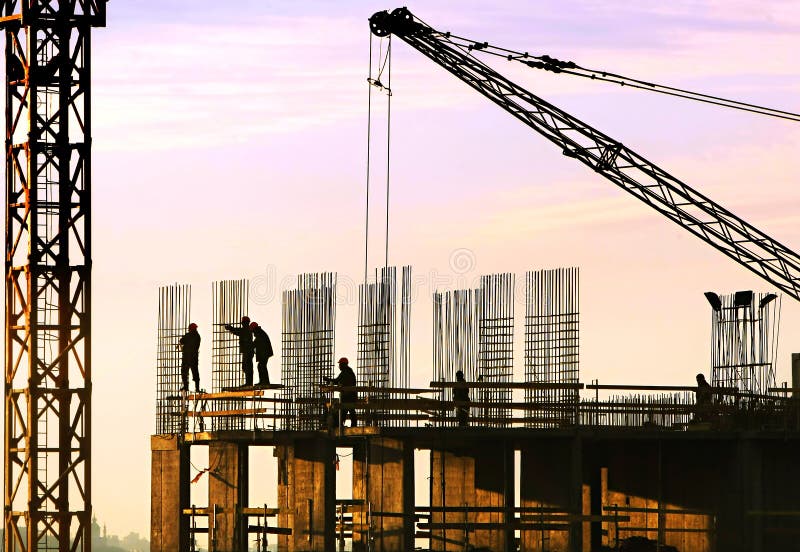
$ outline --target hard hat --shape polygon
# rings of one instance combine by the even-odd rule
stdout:
[[[244,324],[249,324],[250,322],[250,318],[247,316],[242,316],[241,321]]]
[[[191,331],[196,330],[198,326],[197,325],[196,323],[190,323],[189,328],[188,326],[189,331]]]
[[[338,362],[338,364],[348,364],[349,362],[347,358],[345,357],[341,357]]]
[[[259,326],[257,322],[251,322],[249,327],[250,327],[251,330],[253,330]]]

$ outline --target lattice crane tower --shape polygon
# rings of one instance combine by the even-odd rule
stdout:
[[[91,115],[91,79],[90,44],[91,28],[105,26],[106,0],[1,0],[0,24],[5,31],[6,103],[6,231],[5,235],[6,305],[5,332],[4,548],[5,552],[48,550],[67,552],[91,550]]]

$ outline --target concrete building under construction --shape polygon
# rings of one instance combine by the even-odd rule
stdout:
[[[346,428],[340,419],[344,409],[326,381],[333,375],[336,278],[333,274],[307,274],[283,294],[282,385],[239,389],[242,379],[235,335],[216,330],[248,313],[246,280],[214,283],[213,388],[210,393],[180,394],[180,361],[174,345],[191,318],[189,286],[163,287],[160,295],[157,433],[152,436],[152,551],[207,550],[223,552],[247,550],[438,550],[547,551],[654,550],[705,551],[796,550],[798,525],[795,498],[800,490],[794,459],[800,451],[800,411],[790,389],[775,386],[772,340],[780,297],[747,292],[719,297],[719,311],[712,303],[712,399],[703,405],[696,387],[585,384],[579,381],[579,270],[573,269],[530,271],[525,278],[524,381],[513,380],[514,278],[511,274],[483,276],[477,289],[440,292],[433,296],[434,356],[429,386],[410,388],[408,347],[410,268],[405,267],[399,287],[394,269],[383,269],[372,283],[362,285],[359,296],[357,387],[358,426]],[[191,454],[195,447],[207,447],[209,480],[206,504],[190,504]],[[278,503],[258,506],[249,502],[249,469],[275,481]],[[352,498],[337,501],[336,468],[342,449],[352,452]],[[248,463],[251,447],[272,447],[278,463],[274,473]],[[456,370],[466,375],[470,402],[453,400]],[[459,409],[468,411],[467,424],[459,424]],[[428,460],[421,464],[414,451],[425,451]]]

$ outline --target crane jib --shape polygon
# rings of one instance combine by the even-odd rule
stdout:
[[[471,87],[559,147],[566,156],[576,159],[724,254],[794,298],[800,301],[800,256],[785,246],[629,148],[509,80],[471,54],[477,44],[483,49],[487,43],[466,44],[454,41],[449,33],[438,32],[415,17],[405,7],[391,11],[376,12],[369,20],[371,31],[378,36],[395,35]]]

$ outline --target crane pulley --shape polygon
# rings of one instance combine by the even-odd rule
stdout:
[[[796,299],[800,301],[800,256],[793,251],[626,146],[506,78],[477,58],[472,52],[503,51],[506,58],[526,60],[523,54],[501,49],[437,31],[417,18],[406,7],[388,11],[377,12],[370,19],[371,31],[378,36],[395,35],[559,147],[564,154],[579,161],[715,248]],[[580,68],[576,65],[540,56],[536,63],[560,65],[559,69],[591,77],[591,71]],[[800,116],[724,99],[734,108],[755,107],[747,110],[775,116],[781,112],[794,117],[783,117],[800,121]],[[619,76],[605,73],[605,81]]]

